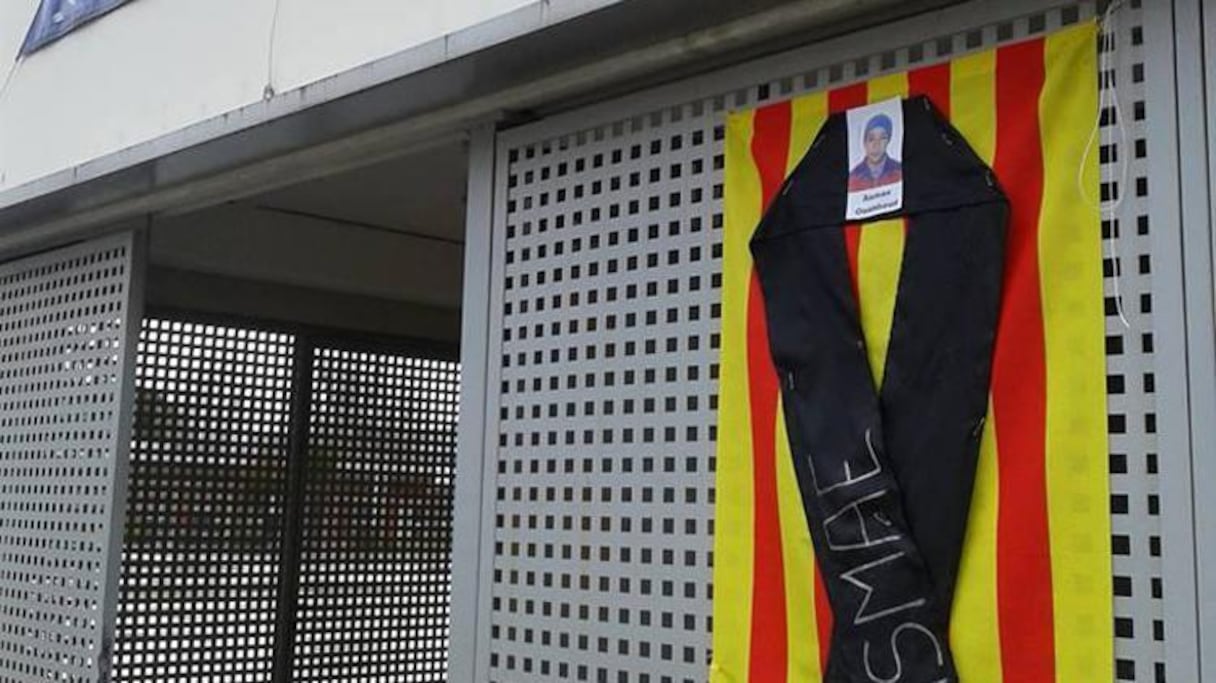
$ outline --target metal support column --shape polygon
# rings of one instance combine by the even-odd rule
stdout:
[[[494,477],[485,445],[489,415],[486,406],[490,386],[487,382],[490,345],[492,244],[492,227],[496,138],[493,124],[486,124],[472,131],[469,152],[469,173],[467,203],[461,358],[461,395],[455,489],[456,504],[452,557],[452,627],[449,654],[449,682],[454,683],[472,683],[483,680],[488,666],[488,646],[489,624],[478,616],[489,614],[490,564],[486,550],[493,524],[486,522]]]
[[[297,626],[297,610],[299,599],[300,565],[303,531],[304,500],[314,354],[314,342],[309,336],[302,335],[297,338],[294,354],[290,427],[284,513],[284,535],[275,636],[273,683],[291,683],[293,670],[293,651]]]
[[[1206,161],[1203,150],[1202,65],[1193,56],[1201,53],[1196,1],[1182,0],[1171,3],[1148,3],[1145,8],[1147,115],[1153,126],[1148,138],[1154,247],[1158,261],[1154,281],[1158,335],[1158,435],[1162,461],[1162,538],[1164,605],[1169,632],[1165,633],[1166,661],[1169,680],[1204,681],[1204,670],[1200,608],[1203,588],[1197,572],[1203,550],[1196,524],[1202,503],[1195,493],[1201,474],[1202,430],[1212,430],[1213,387],[1194,383],[1195,372],[1212,366],[1211,253],[1207,237]]]

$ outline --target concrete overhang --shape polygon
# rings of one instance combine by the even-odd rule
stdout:
[[[24,253],[105,231],[149,215],[187,211],[378,162],[461,137],[477,125],[507,126],[569,108],[923,11],[952,3],[948,0],[626,0],[589,0],[579,16],[554,16],[542,1],[479,25],[115,153],[0,193],[0,254]]]

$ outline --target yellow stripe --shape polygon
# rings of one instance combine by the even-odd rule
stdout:
[[[951,122],[985,163],[991,165],[994,158],[996,134],[995,111],[995,84],[996,50],[988,50],[959,58],[951,62],[950,90],[951,104]]]
[[[826,92],[819,92],[791,100],[791,136],[787,166],[787,176],[791,173],[805,155],[828,115],[828,98]]]
[[[791,683],[809,683],[822,680],[819,658],[819,641],[814,604],[814,553],[790,451],[783,410],[779,403],[776,422],[777,490],[784,563],[788,648],[787,680]],[[795,99],[791,102],[792,114],[791,136],[787,175],[795,169],[828,115],[826,91]]]
[[[758,173],[751,156],[754,111],[728,116],[725,146],[725,222],[723,240],[723,288],[722,337],[715,515],[714,619],[712,683],[742,683],[748,678],[753,579],[753,552],[754,486],[747,361],[747,302],[752,263],[747,243],[760,217],[761,187]]]
[[[990,419],[985,423],[952,613],[951,640],[961,681],[1002,682],[1001,652],[997,611],[997,522],[999,482],[998,476],[995,421]],[[989,50],[960,58],[951,63],[951,120],[981,159],[990,166],[994,157],[996,133],[995,108],[995,51]]]
[[[864,224],[861,229],[858,258],[858,288],[861,323],[871,370],[876,387],[881,387],[893,318],[903,254],[905,235],[902,218]],[[868,82],[868,100],[874,102],[892,98],[901,98],[907,95],[907,73],[902,72],[875,78]]]
[[[907,72],[899,72],[874,78],[867,82],[868,94],[868,101],[872,103],[891,98],[903,98],[907,96],[908,88]]]
[[[1098,105],[1095,23],[1088,23],[1048,36],[1045,48],[1046,79],[1039,104],[1044,172],[1044,190],[1039,230],[1039,252],[1047,371],[1046,442],[1048,508],[1051,548],[1057,680],[1112,680],[1113,654],[1109,502],[1105,391],[1104,323],[1099,212],[1079,192],[1077,176]],[[1093,150],[1083,167],[1083,181],[1090,197],[1098,196],[1098,150]]]
[[[1002,676],[996,582],[997,517],[999,477],[995,419],[986,421],[983,431],[966,537],[960,564],[960,571],[952,613],[950,637],[960,680],[1000,683]],[[992,414],[990,401],[987,414]]]
[[[881,387],[895,306],[905,238],[903,218],[871,222],[862,226],[858,260],[858,288],[860,303],[860,318],[870,366],[876,389]]]
[[[787,680],[791,683],[808,683],[822,680],[819,659],[819,641],[815,615],[814,594],[814,554],[792,460],[782,407],[779,402],[776,423],[777,485],[785,574],[788,651]]]

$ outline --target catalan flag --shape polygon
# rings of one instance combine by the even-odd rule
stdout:
[[[715,545],[713,683],[805,683],[822,680],[833,618],[815,560],[785,430],[777,375],[770,359],[763,301],[747,244],[764,211],[829,114],[892,97],[927,95],[995,174],[1009,201],[1004,281],[994,354],[989,402],[951,621],[950,642],[963,683],[1070,683],[1113,679],[1113,633],[1100,216],[1092,202],[1098,187],[1097,155],[1085,152],[1098,107],[1097,25],[1085,23],[1044,36],[731,115],[727,121],[723,301]],[[849,231],[847,245],[872,372],[881,377],[906,236],[898,220]]]

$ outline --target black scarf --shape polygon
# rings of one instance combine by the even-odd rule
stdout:
[[[882,387],[874,387],[850,274],[843,226],[849,170],[846,114],[831,116],[756,228],[751,245],[763,292],[772,357],[781,379],[786,425],[807,520],[835,617],[826,682],[923,683],[958,680],[948,642],[948,624],[987,405],[992,354],[1000,295],[1008,204],[992,173],[924,96],[903,100],[903,209],[874,219],[905,218],[907,231]]]

